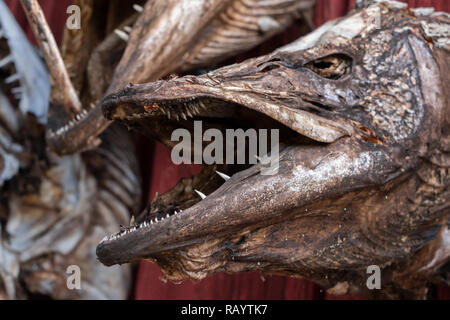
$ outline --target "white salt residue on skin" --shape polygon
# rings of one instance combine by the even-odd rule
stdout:
[[[340,101],[335,91],[336,91],[335,88],[331,87],[330,84],[326,83],[324,87],[324,89],[323,93],[326,98],[335,102],[339,103]]]
[[[374,153],[364,152],[355,158],[350,158],[347,154],[343,153],[340,154],[332,160],[325,161],[314,169],[310,169],[302,166],[297,166],[293,172],[295,179],[293,179],[296,183],[289,188],[290,191],[298,193],[299,192],[303,192],[306,194],[313,192],[318,194],[323,192],[325,188],[331,185],[335,185],[341,182],[345,178],[353,176],[361,175],[369,171],[372,166],[373,168],[373,161],[376,157]]]
[[[352,39],[361,33],[368,25],[364,17],[362,12],[358,13],[345,19],[332,21],[325,24],[310,34],[299,39],[290,44],[279,49],[279,51],[289,51],[289,52],[305,50],[317,45],[337,40],[337,38]]]
[[[364,18],[362,12],[351,16],[335,26],[332,30],[334,34],[348,39],[352,39],[361,33],[367,26],[366,20]]]
[[[430,7],[426,8],[412,8],[411,10],[415,16],[428,16],[434,13],[434,8]]]
[[[427,36],[433,39],[433,41],[436,46],[446,48],[446,47],[450,46],[450,25],[448,24],[442,23],[438,23],[422,21],[421,24],[423,30]]]

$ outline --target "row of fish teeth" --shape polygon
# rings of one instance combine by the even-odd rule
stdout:
[[[171,217],[168,213],[165,218],[163,217],[158,220],[158,218],[153,219],[149,222],[145,221],[140,224],[136,226],[132,226],[118,233],[111,236],[105,236],[100,243],[107,241],[115,240],[120,238],[126,235],[127,234],[134,232],[143,228],[146,228],[159,222],[169,218]],[[225,174],[218,171],[215,172],[226,181],[228,181],[231,177]],[[203,200],[207,197],[205,194],[197,190],[194,190],[201,198]],[[181,211],[176,211],[174,212],[174,216],[180,213],[184,210],[179,210]],[[132,221],[134,220],[133,218]]]
[[[101,243],[108,240],[111,241],[111,240],[115,240],[135,231],[140,229],[149,227],[171,217],[168,213],[165,217],[160,218],[160,219],[156,218],[150,221],[145,221],[140,224],[136,226],[132,226],[120,232],[109,237],[107,236],[102,239]],[[175,211],[173,215],[174,216],[180,213],[182,213],[182,210],[178,211]]]
[[[178,112],[173,114],[170,110],[162,108],[160,109],[163,114],[166,115],[169,120],[173,117],[175,119],[179,122],[180,117],[185,120],[189,118],[193,118],[201,113],[200,112],[199,108],[194,104],[190,103],[183,103],[185,110],[181,112]],[[203,105],[205,109],[207,108]]]
[[[133,29],[129,26],[125,26],[122,30],[120,29],[115,29],[114,32],[119,38],[126,42],[128,41],[130,36],[129,36],[132,30]],[[143,8],[143,7],[137,4],[133,4],[133,9],[139,13],[142,13],[144,9]]]
[[[179,121],[180,117],[185,120],[189,118],[193,118],[201,113],[200,108],[207,109],[206,105],[202,101],[198,101],[195,103],[183,103],[185,110],[182,112],[175,113],[175,111],[167,109],[162,107],[158,110],[165,115],[169,120],[173,118]],[[134,120],[146,118],[152,115],[151,113],[135,113],[125,117],[126,120]]]
[[[84,109],[81,112],[75,116],[75,119],[70,120],[66,125],[56,130],[55,132],[50,130],[48,132],[49,137],[53,137],[56,135],[60,135],[67,132],[70,129],[76,124],[83,119],[88,115],[88,110]]]

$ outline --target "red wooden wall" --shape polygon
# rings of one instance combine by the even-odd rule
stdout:
[[[144,262],[139,265],[134,294],[135,299],[334,299],[343,297],[335,297],[326,293],[309,281],[277,276],[270,276],[257,273],[246,273],[234,275],[217,274],[199,282],[187,281],[181,284],[174,284],[166,281],[158,266]],[[170,152],[161,145],[148,141],[143,140],[139,142],[142,152],[143,173],[147,180],[148,198],[152,199],[156,191],[162,193],[174,185],[179,178],[189,176],[199,171],[199,166],[174,166],[170,160]],[[353,5],[356,0],[317,0],[315,12],[315,24],[319,26],[326,21],[344,15]],[[60,40],[66,17],[66,8],[73,2],[70,0],[40,0],[56,38]],[[408,3],[412,7],[434,7],[436,10],[450,12],[450,0],[401,0]],[[273,43],[264,45],[254,50],[252,54],[266,52],[279,45],[279,41],[284,42],[294,39],[295,30],[290,29]],[[31,34],[26,23],[26,19],[17,0],[7,0],[6,2],[29,35]],[[450,299],[450,288],[438,288],[439,299]],[[242,60],[246,56],[240,56],[237,60]],[[358,297],[344,297],[354,299]]]

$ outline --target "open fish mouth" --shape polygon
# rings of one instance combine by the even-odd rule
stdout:
[[[120,231],[103,239],[97,250],[98,260],[107,265],[147,258],[160,253],[204,242],[214,236],[243,232],[248,229],[276,223],[280,218],[276,211],[262,219],[259,215],[249,216],[245,219],[227,219],[228,214],[240,215],[246,204],[243,200],[269,193],[261,191],[274,183],[280,183],[277,171],[293,170],[288,160],[284,168],[283,156],[289,157],[290,152],[285,152],[286,147],[291,150],[299,148],[325,149],[317,154],[324,157],[326,146],[342,138],[349,138],[353,129],[343,121],[333,121],[313,112],[320,108],[303,99],[304,110],[288,108],[272,108],[273,101],[264,98],[264,94],[257,95],[244,91],[232,95],[233,90],[217,90],[218,80],[207,74],[199,77],[186,77],[142,85],[132,85],[104,99],[102,105],[105,116],[111,120],[115,120],[158,140],[173,150],[179,146],[179,140],[172,140],[174,131],[182,129],[194,138],[184,145],[190,155],[183,160],[191,163],[199,159],[205,167],[198,175],[180,181],[171,191],[157,196],[141,214],[127,227],[122,226]],[[216,149],[223,157],[216,162],[205,162],[201,153],[207,149],[212,139],[202,140],[203,135],[211,129],[225,141]],[[261,141],[244,136],[240,149],[232,136],[232,149],[226,136],[238,131],[248,133],[252,129],[257,139],[262,137],[258,133],[267,133],[261,153]],[[197,225],[209,217],[210,221],[204,224],[218,230],[212,232],[210,227],[195,231]],[[200,135],[200,149],[195,146],[195,135]],[[151,239],[152,245],[146,244],[142,239]],[[247,194],[252,188],[253,195]],[[219,207],[221,212],[214,213]],[[283,176],[290,174],[284,171]]]

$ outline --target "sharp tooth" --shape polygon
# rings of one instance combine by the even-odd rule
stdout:
[[[4,58],[0,60],[0,68],[1,68],[7,65],[12,62],[13,62],[13,56],[11,55],[9,55]]]
[[[118,37],[127,42],[129,39],[129,35],[127,35],[124,31],[117,29],[115,29],[114,32]]]
[[[134,215],[132,215],[130,221],[130,226],[134,226],[135,224],[135,219]]]
[[[201,192],[197,190],[194,191],[202,198],[202,200],[206,198],[206,195]]]
[[[181,117],[185,120],[187,120],[187,118],[185,114],[183,113],[182,112]]]
[[[169,218],[171,216],[168,214],[167,213],[166,218]]]
[[[188,110],[186,110],[187,115],[191,118],[193,118],[193,117],[192,113]]]
[[[150,223],[153,225],[154,222],[153,221],[152,219]]]
[[[132,30],[133,29],[129,26],[126,26],[123,28],[125,32],[130,33]]]
[[[8,84],[12,83],[20,79],[20,75],[21,74],[17,73],[15,74],[14,74],[5,79],[5,83]]]
[[[230,176],[227,175],[218,171],[215,172],[226,181],[230,179]]]
[[[133,4],[133,9],[138,12],[141,13],[142,13],[144,9],[143,8],[143,7],[137,4]]]

